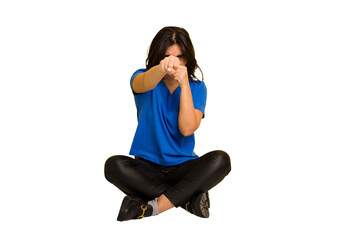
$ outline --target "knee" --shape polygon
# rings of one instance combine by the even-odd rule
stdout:
[[[231,170],[231,162],[230,157],[225,151],[217,150],[212,153],[216,156],[214,158],[217,166],[221,169],[226,172],[226,176]]]
[[[116,155],[107,159],[105,163],[104,170],[105,175],[106,179],[110,181],[110,179],[114,178],[116,176],[121,175],[121,173],[123,170],[125,166],[126,161],[128,157],[120,155]]]

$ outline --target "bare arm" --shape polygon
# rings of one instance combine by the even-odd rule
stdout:
[[[168,72],[168,67],[173,68],[175,62],[175,66],[176,65],[180,64],[177,62],[179,62],[178,58],[173,56],[169,56],[161,60],[160,64],[157,65],[153,67],[144,73],[141,73],[137,75],[134,79],[132,84],[133,90],[137,93],[141,93],[149,91],[155,88],[157,85]]]
[[[203,115],[203,113],[199,110],[194,108],[190,87],[186,87],[181,88],[180,104],[179,119],[179,128],[181,133],[185,136],[189,136],[193,134],[198,128],[200,125]]]
[[[149,91],[155,88],[157,85],[165,75],[166,73],[162,71],[161,67],[160,65],[156,65],[144,73],[141,73],[136,76],[133,81],[132,85],[134,92],[139,93],[141,93]]]
[[[192,96],[187,73],[187,68],[183,66],[179,66],[174,76],[177,81],[178,81],[181,88],[180,102],[179,119],[178,118],[180,132],[181,132],[183,136],[189,136],[193,134],[197,130],[200,125],[203,115],[203,113],[199,110],[194,108]]]

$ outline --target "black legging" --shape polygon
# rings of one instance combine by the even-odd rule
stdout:
[[[151,200],[164,194],[176,208],[185,203],[197,194],[208,191],[220,182],[231,171],[231,164],[229,155],[222,151],[212,151],[196,159],[187,161],[178,165],[172,166],[163,166],[137,157],[133,158],[120,155],[113,156],[108,159],[105,164],[105,176],[108,181],[112,183],[127,195],[134,197],[139,197],[145,200]]]

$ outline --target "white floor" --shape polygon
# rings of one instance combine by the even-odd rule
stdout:
[[[0,239],[183,239],[316,239],[360,239],[359,174],[360,147],[359,28],[359,9],[354,1],[177,1],[1,1],[0,6],[0,193]],[[200,155],[212,150],[221,149],[228,152],[232,160],[232,170],[229,176],[210,192],[211,206],[209,219],[197,218],[180,209],[173,209],[157,217],[120,223],[115,220],[124,195],[104,179],[103,170],[104,161],[112,155],[128,153],[136,126],[136,110],[129,84],[131,74],[136,70],[144,67],[147,49],[155,33],[166,25],[182,26],[188,30],[195,46],[198,62],[204,72],[208,95],[205,118],[196,134],[196,152]]]

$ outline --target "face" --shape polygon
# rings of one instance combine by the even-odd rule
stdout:
[[[174,44],[169,47],[168,48],[165,54],[165,57],[167,57],[171,55],[179,58],[180,62],[180,65],[185,66],[187,62],[183,55],[183,54],[179,45],[178,44]]]

